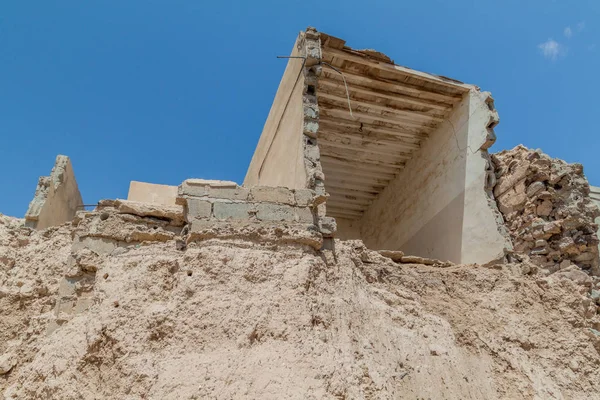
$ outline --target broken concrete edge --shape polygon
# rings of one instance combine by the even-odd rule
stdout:
[[[494,194],[494,189],[496,182],[495,165],[492,156],[489,152],[489,148],[496,142],[496,135],[494,129],[500,122],[499,115],[496,109],[494,100],[490,92],[481,92],[482,98],[488,109],[486,129],[487,134],[484,141],[479,148],[480,153],[485,162],[484,192],[486,196],[488,204],[494,218],[497,230],[504,243],[502,253],[498,252],[495,258],[487,262],[494,262],[498,261],[509,262],[507,255],[513,252],[513,243],[506,225],[503,214],[499,210],[496,198]]]
[[[69,157],[62,155],[58,155],[50,175],[39,178],[34,197],[30,204],[25,216],[25,226],[36,229],[44,229],[53,226],[59,225],[72,220],[76,213],[83,206],[83,202],[75,177]]]
[[[306,187],[314,192],[319,200],[313,203],[317,208],[315,215],[317,225],[325,237],[333,237],[337,229],[337,224],[334,218],[326,216],[326,201],[328,196],[325,185],[325,178],[320,159],[320,149],[318,143],[319,119],[320,115],[317,95],[318,81],[322,71],[321,61],[322,54],[320,33],[314,27],[308,27],[305,32],[300,32],[299,39],[300,52],[305,58],[303,72],[304,77],[303,98],[303,146],[304,162],[306,177]]]

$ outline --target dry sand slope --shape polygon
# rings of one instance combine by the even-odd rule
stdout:
[[[335,251],[318,252],[300,243],[275,244],[255,241],[252,235],[202,241],[183,247],[171,238],[118,247],[107,253],[71,249],[73,228],[70,224],[36,233],[20,226],[21,221],[0,216],[0,391],[6,399],[288,399],[362,399],[600,399],[600,321],[588,293],[592,281],[568,269],[546,277],[529,261],[501,266],[453,266],[444,268],[414,264],[397,264],[355,241],[335,242]],[[61,284],[73,283],[74,298],[86,300],[69,318],[61,314]]]

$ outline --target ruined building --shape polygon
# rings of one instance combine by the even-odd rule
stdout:
[[[211,222],[224,220],[251,223],[286,223],[317,233],[328,243],[328,238],[361,239],[368,248],[400,251],[415,256],[459,263],[487,263],[504,259],[515,250],[533,257],[543,267],[553,268],[573,262],[591,271],[598,271],[598,258],[596,228],[597,207],[589,198],[589,187],[582,172],[564,167],[557,173],[551,159],[524,153],[506,163],[500,155],[493,160],[488,150],[495,140],[494,127],[500,122],[491,95],[472,85],[396,65],[388,56],[373,50],[353,50],[340,39],[309,28],[297,37],[243,184],[189,178],[178,187],[131,181],[128,200],[172,207],[183,207],[189,232],[196,234],[210,230]],[[61,157],[50,178],[42,179],[27,216],[28,224],[42,228],[72,219],[82,202],[68,160]],[[582,215],[567,205],[575,187],[587,209]],[[581,182],[569,186],[559,181],[581,174]],[[543,230],[546,222],[556,225],[542,234],[533,232],[532,224]],[[552,201],[560,196],[560,204]],[[568,221],[563,229],[560,221]]]
[[[156,399],[356,399],[436,398],[452,399],[588,399],[600,392],[600,278],[596,217],[600,218],[600,188],[590,188],[580,164],[569,164],[522,146],[490,155],[498,118],[491,95],[474,86],[401,67],[377,51],[350,49],[343,40],[309,29],[298,36],[243,184],[192,178],[174,186],[131,181],[127,200],[102,200],[86,211],[68,158],[60,155],[49,177],[41,177],[25,221],[0,215],[0,394],[10,400],[50,398],[67,399],[131,398]]]

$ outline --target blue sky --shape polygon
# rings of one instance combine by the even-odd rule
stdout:
[[[494,152],[522,143],[571,162],[581,162],[591,183],[600,185],[600,162],[596,156],[600,140],[597,126],[600,86],[600,1],[592,0],[362,1],[185,1],[171,0],[33,1],[0,1],[0,213],[23,217],[35,189],[38,177],[49,173],[57,154],[70,155],[85,203],[92,204],[103,198],[125,198],[131,180],[177,185],[188,177],[236,180],[241,183],[286,64],[275,56],[290,54],[297,33],[309,26],[342,38],[353,48],[374,48],[385,53],[401,65],[473,83],[493,93],[501,117]]]

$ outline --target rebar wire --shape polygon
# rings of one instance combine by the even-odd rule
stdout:
[[[327,62],[321,61],[320,64],[323,64],[328,66],[336,72],[340,74],[342,77],[343,81],[345,85],[346,92],[348,105],[349,109],[350,115],[353,119],[356,119],[353,115],[350,102],[349,91],[347,83],[344,74],[339,70]]]
[[[96,207],[105,207],[108,205],[93,204],[89,204],[87,205],[78,205],[77,208]]]

